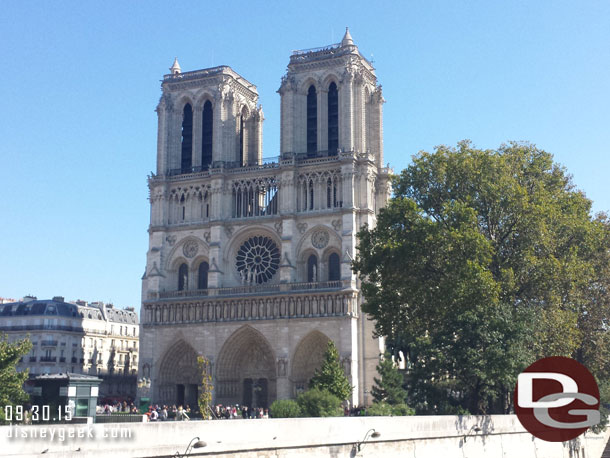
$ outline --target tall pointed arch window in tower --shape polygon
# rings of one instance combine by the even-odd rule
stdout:
[[[211,102],[207,100],[204,105],[202,115],[202,169],[205,170],[209,168],[212,162],[213,129],[213,111]]]
[[[208,287],[208,279],[209,265],[208,263],[204,261],[199,265],[198,272],[198,289],[202,290],[203,289],[207,289]]]
[[[338,93],[336,83],[332,82],[329,87],[328,92],[328,155],[333,156],[337,155],[338,145]]]
[[[240,165],[244,166],[248,166],[248,162],[247,141],[248,143],[246,127],[247,111],[245,107],[244,107],[241,112],[239,123],[239,159]]]
[[[187,103],[183,110],[182,134],[181,155],[181,173],[189,173],[192,169],[192,136],[193,118],[193,114],[191,105]]]
[[[315,157],[318,148],[317,147],[317,93],[314,85],[310,85],[307,96],[307,157]]]

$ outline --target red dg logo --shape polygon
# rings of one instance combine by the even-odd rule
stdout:
[[[568,441],[575,438],[600,421],[599,402],[599,390],[594,377],[585,367],[573,359],[564,357],[549,357],[536,361],[519,375],[515,389],[515,411],[521,424],[533,435],[545,441],[556,442]]]

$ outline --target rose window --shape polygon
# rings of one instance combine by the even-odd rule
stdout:
[[[280,258],[280,251],[275,243],[270,238],[262,236],[254,236],[245,241],[238,250],[236,258],[236,267],[241,279],[242,284],[261,284],[270,280],[278,270]]]

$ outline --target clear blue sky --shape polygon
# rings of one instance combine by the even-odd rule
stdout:
[[[0,296],[18,298],[30,293],[44,299],[59,294],[69,299],[101,300],[138,308],[148,240],[147,174],[156,167],[156,107],[160,94],[160,80],[177,55],[184,71],[226,64],[257,85],[266,118],[264,126],[264,157],[279,154],[279,84],[292,50],[338,43],[347,25],[364,56],[372,57],[387,102],[384,107],[385,158],[397,172],[407,165],[412,155],[440,144],[454,145],[466,137],[482,148],[494,148],[509,140],[527,140],[548,151],[573,174],[576,185],[594,201],[594,211],[610,210],[608,175],[610,159],[610,2],[524,1],[279,2],[183,1],[50,2],[4,1],[0,10],[0,38],[3,68],[0,95]]]

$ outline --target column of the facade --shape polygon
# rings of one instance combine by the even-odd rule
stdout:
[[[359,80],[354,86],[354,146],[356,151],[362,152],[366,152],[366,122],[367,124],[365,109],[366,107],[364,101],[365,89],[360,78]]]
[[[167,165],[168,161],[167,154],[168,125],[167,120],[169,110],[165,105],[163,100],[157,107],[158,124],[157,141],[157,175],[164,175],[168,169]]]
[[[320,87],[318,91],[317,101],[318,113],[318,130],[317,135],[318,147],[318,151],[327,151],[328,149],[328,90],[324,88]]]
[[[280,153],[295,152],[294,123],[294,91],[288,88],[280,90],[281,98],[281,108],[280,143]]]
[[[224,240],[224,226],[220,223],[211,225],[210,230],[209,257],[208,288],[219,288],[223,286],[222,280],[223,274],[221,263],[222,255],[221,250]]]
[[[293,135],[295,136],[294,147],[294,153],[305,153],[307,150],[307,94],[296,93],[294,99],[294,107],[295,111],[293,117]]]
[[[339,147],[345,151],[351,151],[354,149],[353,136],[353,85],[354,76],[347,72],[340,87],[339,122]]]
[[[203,107],[199,104],[195,104],[193,108],[193,112],[192,153],[192,166],[197,167],[201,166],[202,162],[202,118],[203,112],[202,114]]]
[[[226,185],[223,174],[213,174],[210,184],[210,208],[209,221],[219,221],[225,218],[231,217],[232,202],[230,202],[232,194],[230,191],[225,192]]]
[[[223,150],[224,146],[223,141],[223,124],[225,111],[223,97],[220,92],[215,98],[215,101],[213,109],[213,128],[212,162],[224,160],[223,155]]]
[[[181,150],[182,130],[183,114],[175,109],[172,110],[172,111],[168,142],[168,163],[169,169],[181,169]]]
[[[257,110],[255,125],[255,143],[254,147],[255,161],[256,164],[262,164],[263,150],[263,130],[264,114],[261,106]]]
[[[294,217],[283,218],[282,222],[281,243],[282,256],[280,264],[280,283],[288,283],[296,281],[297,269],[297,258],[298,254],[294,245],[293,241],[297,236],[296,222]]]
[[[239,116],[237,105],[237,101],[232,98],[226,102],[226,118],[224,122],[225,148],[225,161],[231,162],[242,161],[239,157]]]
[[[373,94],[371,98],[371,120],[370,124],[371,134],[371,140],[374,142],[371,150],[376,154],[377,160],[377,165],[379,168],[383,167],[383,163],[384,159],[383,154],[383,103],[385,102],[382,95],[381,87],[378,87]]]

